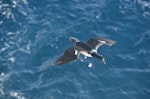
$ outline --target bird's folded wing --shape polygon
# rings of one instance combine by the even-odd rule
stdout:
[[[72,47],[67,48],[62,56],[60,58],[59,57],[55,63],[55,65],[59,65],[69,62],[73,60],[76,60],[78,57],[80,53],[80,51],[76,46],[72,46]]]
[[[98,37],[94,37],[90,39],[89,39],[87,43],[87,44],[91,45],[94,49],[98,49],[101,45],[108,44],[106,45],[113,46],[111,45],[115,44],[116,41],[104,38]]]

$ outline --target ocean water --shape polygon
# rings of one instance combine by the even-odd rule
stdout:
[[[150,0],[37,0],[0,0],[0,99],[150,99]],[[109,38],[117,41],[117,43],[111,47],[103,46],[97,52],[104,56],[107,64],[105,65],[93,58],[85,58],[82,54],[78,60],[59,66],[60,67],[53,66],[53,64],[60,55],[62,55],[65,49],[73,44],[68,39],[72,36],[76,37],[85,42],[90,38],[97,36]]]

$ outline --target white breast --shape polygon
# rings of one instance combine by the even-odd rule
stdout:
[[[83,51],[80,53],[88,57],[92,57],[90,53],[89,55],[86,51]]]

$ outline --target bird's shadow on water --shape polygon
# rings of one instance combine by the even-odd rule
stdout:
[[[54,63],[56,59],[55,56],[54,58],[50,58],[42,62],[40,66],[36,69],[38,69],[38,73],[39,72],[46,70],[55,66]]]
[[[62,69],[67,67],[65,66],[70,67],[70,65],[75,65],[73,63],[78,61],[79,62],[83,63],[84,66],[85,64],[88,69],[88,64],[92,62],[90,62],[86,61],[86,58],[81,57],[78,59],[65,64],[59,65],[57,66],[54,64],[56,60],[59,56],[58,55],[52,58],[50,58],[42,62],[41,65],[40,64],[37,68],[37,72],[44,72],[46,70],[55,69],[59,68]],[[69,69],[69,68],[68,67],[68,69]]]

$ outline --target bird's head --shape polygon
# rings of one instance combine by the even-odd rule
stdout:
[[[103,63],[106,64],[105,60],[103,56],[96,53],[96,52],[92,52],[94,53],[91,53],[91,55],[99,60]]]
[[[97,58],[104,64],[106,64],[104,57],[101,55],[100,54]]]
[[[102,58],[100,58],[100,60],[102,63],[106,64],[105,60],[102,56]]]

